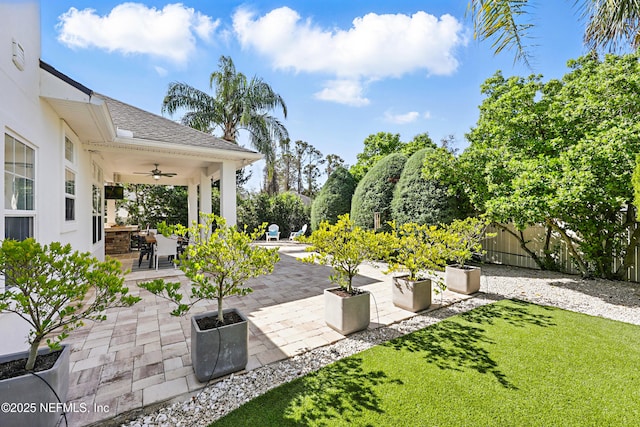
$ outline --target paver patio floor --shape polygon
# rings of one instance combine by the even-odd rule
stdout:
[[[173,399],[184,399],[206,386],[195,379],[190,358],[190,315],[216,309],[216,302],[200,301],[189,314],[181,318],[171,317],[172,303],[138,288],[135,284],[157,277],[164,277],[172,281],[189,282],[179,269],[135,271],[127,275],[127,284],[131,294],[141,296],[143,300],[133,307],[109,310],[105,322],[90,323],[72,333],[66,342],[72,345],[68,402],[87,407],[87,411],[71,412],[68,416],[70,426],[84,426],[103,421],[133,410],[145,408]],[[276,266],[273,274],[249,281],[254,292],[244,297],[230,297],[225,300],[225,308],[236,307],[249,319],[249,360],[246,370],[250,370],[345,338],[324,323],[323,289],[334,286],[328,280],[331,268],[299,262],[295,258],[307,255],[302,245],[286,243],[280,246],[281,260]],[[411,317],[413,313],[395,307],[391,301],[391,277],[373,266],[363,265],[354,285],[373,292],[370,329],[386,325]],[[445,291],[443,302],[447,304],[467,297]],[[439,308],[440,296],[434,296],[431,309]],[[122,263],[132,262],[130,258]]]

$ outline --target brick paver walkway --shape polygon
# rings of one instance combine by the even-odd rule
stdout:
[[[169,302],[138,288],[135,284],[158,276],[187,283],[180,270],[167,269],[131,273],[126,277],[131,294],[142,296],[142,301],[131,308],[110,310],[104,322],[90,324],[73,332],[66,342],[72,345],[68,402],[86,405],[87,412],[78,411],[68,414],[70,426],[84,426],[106,420],[135,409],[146,408],[173,399],[184,399],[206,386],[196,380],[191,366],[190,353],[190,314],[217,309],[214,302],[199,302],[185,318],[176,318],[169,314],[173,307]],[[345,338],[324,323],[323,289],[333,286],[328,280],[331,268],[298,262],[295,257],[306,256],[302,245],[287,244],[280,247],[281,258],[273,274],[255,279],[250,282],[254,292],[244,297],[231,297],[226,299],[225,308],[236,307],[249,318],[249,361],[246,369],[250,370]],[[395,307],[391,301],[391,278],[378,269],[364,265],[354,285],[373,292],[370,329],[386,325],[411,317],[413,313]],[[448,304],[465,296],[444,292],[444,303]],[[437,308],[441,297],[434,295],[432,309]]]

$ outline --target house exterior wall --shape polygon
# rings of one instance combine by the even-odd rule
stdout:
[[[92,185],[93,167],[91,154],[83,149],[79,139],[47,102],[40,97],[40,14],[38,1],[20,2],[0,2],[0,16],[4,17],[0,30],[0,135],[3,148],[0,152],[1,164],[5,165],[5,134],[35,150],[34,181],[34,218],[33,237],[42,244],[57,241],[71,244],[74,249],[91,252],[100,259],[104,258],[103,240],[93,245],[92,230]],[[11,313],[0,314],[0,338],[3,342],[2,353],[17,351],[26,348],[25,340],[27,329],[27,323]],[[65,169],[68,165],[76,172],[75,221],[65,221]],[[5,218],[14,213],[5,198],[5,172],[0,173],[0,188],[2,192],[0,199],[0,240],[5,238]],[[20,44],[24,51],[24,65],[21,71],[13,62],[14,41]],[[73,164],[65,163],[65,136],[73,142],[76,156]],[[0,282],[0,292],[5,287]]]
[[[92,160],[90,153],[82,149],[82,145],[73,131],[55,112],[48,102],[40,97],[40,19],[38,2],[29,2],[5,2],[0,4],[0,16],[8,17],[0,28],[0,92],[2,96],[0,103],[0,127],[2,131],[2,143],[4,147],[4,135],[8,134],[35,150],[35,211],[33,237],[43,243],[58,241],[71,244],[76,250],[89,251],[103,258],[103,245],[99,243],[94,245],[92,241]],[[75,221],[65,221],[65,169],[68,167],[75,172],[76,189],[75,202]],[[12,46],[15,39],[24,49],[24,70],[19,70],[12,61]],[[65,163],[65,136],[74,143],[75,157],[73,164]],[[5,238],[5,217],[8,213],[3,190],[3,195],[0,199],[0,210],[3,216],[0,226],[0,237]],[[0,177],[0,188],[5,189],[4,172]],[[0,150],[0,156],[4,157],[4,150]]]

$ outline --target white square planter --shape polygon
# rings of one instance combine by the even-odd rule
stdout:
[[[218,311],[202,313],[191,317],[191,359],[196,378],[201,382],[206,382],[213,378],[219,377],[242,370],[246,367],[248,360],[248,323],[246,317],[235,309],[226,309],[223,313],[234,312],[244,320],[242,322],[205,330],[200,329],[196,320],[217,315]]]
[[[412,312],[418,312],[426,309],[431,305],[432,297],[432,287],[430,278],[418,281],[413,281],[407,280],[407,276],[393,277],[392,290],[392,298],[393,304],[399,307]]]
[[[480,287],[481,269],[477,267],[472,267],[468,266],[460,267],[456,265],[451,265],[445,267],[445,284],[448,290],[463,294],[471,294],[479,291]]]
[[[324,289],[325,311],[325,320],[327,325],[338,332],[344,335],[366,329],[370,321],[370,294],[366,291],[356,295],[345,297],[336,294],[331,290],[340,290],[340,287]]]

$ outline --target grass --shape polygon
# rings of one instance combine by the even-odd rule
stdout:
[[[640,327],[619,322],[514,300],[503,300],[448,319],[437,324],[334,363],[314,373],[280,386],[251,401],[216,422],[212,426],[233,426],[250,425],[269,426],[306,425],[329,426],[623,426],[637,425],[640,414]]]

